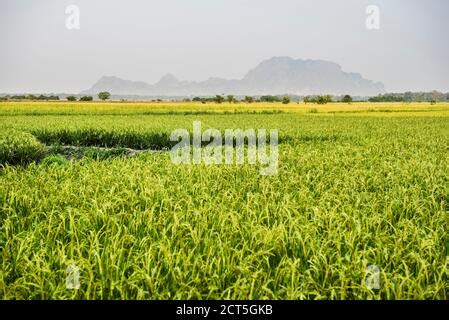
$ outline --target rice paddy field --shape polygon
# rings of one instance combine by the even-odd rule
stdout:
[[[227,104],[99,102],[87,103],[50,102],[1,102],[0,110],[0,299],[430,299],[447,300],[448,292],[449,104],[358,103],[317,105],[260,103],[248,104]],[[174,144],[169,140],[170,131],[179,128],[192,129],[192,121],[201,121],[203,128],[262,128],[279,130],[279,166],[277,176],[260,176],[258,165],[174,165],[167,150]],[[79,289],[67,287],[68,267],[78,269]],[[379,280],[376,288],[366,285],[372,265],[377,268]]]

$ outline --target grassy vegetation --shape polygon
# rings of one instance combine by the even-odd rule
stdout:
[[[205,299],[447,299],[448,247],[447,225],[449,193],[449,105],[403,104],[302,105],[263,104],[237,105],[142,103],[8,103],[0,103],[0,129],[3,133],[0,139],[1,159],[11,159],[9,154],[20,154],[21,161],[2,161],[0,172],[0,298],[5,299]],[[256,165],[173,165],[167,152],[137,154],[132,157],[124,157],[124,148],[142,149],[158,147],[175,127],[191,129],[193,120],[201,120],[204,128],[278,128],[282,143],[279,148],[279,171],[277,176],[261,176]],[[368,265],[379,266],[381,279],[380,290],[370,289],[364,284]],[[80,290],[66,289],[66,267],[74,264],[80,269]],[[79,156],[67,157],[62,145],[78,146]],[[102,150],[90,146],[115,147]],[[44,160],[42,150],[48,150]]]

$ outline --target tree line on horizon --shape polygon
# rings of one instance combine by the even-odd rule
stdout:
[[[243,102],[247,103],[260,102],[273,102],[287,104],[291,101],[309,103],[324,104],[331,102],[343,102],[341,103],[361,102],[429,102],[433,103],[449,101],[449,93],[444,93],[436,91],[428,92],[409,92],[400,93],[388,93],[370,97],[353,97],[347,94],[339,96],[325,95],[309,95],[305,96],[293,95],[272,95],[250,96],[219,95],[202,97],[198,96],[191,98],[180,98],[171,100],[189,102],[189,101],[205,103],[210,102],[221,103],[225,102],[232,103]],[[62,99],[56,95],[44,95],[24,94],[22,95],[6,95],[0,96],[0,101],[17,100],[58,101]],[[69,101],[93,101],[93,96],[83,96],[69,95],[64,98]],[[104,101],[111,98],[111,93],[106,91],[97,93],[98,98]],[[164,101],[161,99],[153,100],[150,101]],[[120,100],[126,101],[124,98]]]

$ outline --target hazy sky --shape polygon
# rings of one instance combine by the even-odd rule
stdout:
[[[274,56],[289,56],[294,58],[331,60],[340,64],[345,71],[361,73],[367,79],[384,82],[387,91],[432,90],[449,91],[449,0],[308,0],[120,0],[0,0],[0,92],[78,92],[89,87],[103,75],[113,75],[132,80],[155,82],[166,73],[172,73],[182,80],[204,80],[210,77],[239,78],[261,61]],[[380,9],[380,30],[368,30],[365,25],[367,5],[377,5]],[[80,10],[80,30],[66,29],[66,6],[76,4]]]

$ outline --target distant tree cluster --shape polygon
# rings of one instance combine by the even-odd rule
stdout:
[[[197,102],[207,103],[208,102],[214,102],[220,104],[226,101],[230,103],[235,103],[239,101],[232,95],[228,95],[225,97],[222,95],[217,95],[213,97],[194,97],[192,100],[192,101]]]
[[[8,99],[15,100],[59,100],[59,96],[51,95],[47,96],[42,94],[40,95],[36,95],[31,94],[27,95],[15,95],[2,97],[6,100]]]
[[[269,95],[268,95],[262,95],[258,100],[258,101],[263,102],[283,102],[281,103],[286,104],[290,103],[291,99],[290,96]]]
[[[259,100],[262,102],[280,102],[282,101],[282,97],[271,95],[263,95],[265,96],[261,96]]]
[[[192,101],[197,102],[207,103],[208,102],[213,102],[221,104],[222,103],[225,101],[225,97],[221,95],[217,95],[213,97],[194,97],[192,100]],[[229,95],[228,97],[230,97]]]
[[[403,102],[404,100],[403,96],[399,95],[389,94],[385,94],[387,95],[380,95],[376,97],[371,97],[367,100],[370,102]]]
[[[237,101],[235,97],[232,95],[228,95],[226,99],[228,103],[233,103]]]
[[[44,95],[42,94],[38,95],[28,94],[25,94],[21,95],[8,95],[0,96],[0,101],[13,100],[42,100],[40,101],[60,100],[59,96],[55,95]],[[104,100],[110,99],[111,95],[109,92],[104,91],[99,93],[98,94],[99,99]],[[83,96],[79,98],[79,101],[93,101],[93,97],[91,96]],[[69,95],[64,98],[68,101],[78,101],[77,97],[73,95]]]
[[[430,92],[415,92],[393,93],[388,93],[370,97],[352,96],[348,94],[344,95],[314,95],[302,96],[290,94],[288,95],[258,95],[250,96],[226,94],[211,96],[197,96],[192,98],[168,97],[163,97],[163,100],[158,97],[146,97],[150,101],[156,102],[167,101],[176,101],[210,103],[215,103],[220,104],[225,102],[230,103],[251,103],[258,102],[287,104],[293,102],[298,102],[324,104],[331,102],[351,103],[355,101],[360,102],[366,101],[373,102],[401,102],[405,103],[412,102],[429,102],[433,104],[440,102],[449,102],[449,93],[443,93],[436,91]],[[61,100],[58,95],[15,94],[17,95],[1,94],[0,101],[17,100],[36,100],[40,101]],[[93,97],[88,95],[84,96],[69,95],[61,94],[63,98],[69,101],[93,101]],[[103,101],[111,99],[111,93],[106,91],[97,93],[98,98]],[[126,98],[142,100],[142,96],[126,96]],[[124,96],[115,95],[116,100],[122,98],[121,101],[125,101]]]
[[[436,91],[430,92],[415,92],[395,93],[391,93],[380,95],[374,97],[370,97],[367,101],[374,102],[428,102],[435,103],[439,101],[449,101],[449,93],[443,93]]]
[[[305,96],[303,100],[305,104],[309,103],[324,104],[326,104],[332,101],[332,96],[330,95],[319,95],[317,96]]]
[[[248,103],[252,103],[254,102],[254,98],[251,96],[245,96],[244,98],[244,102]]]
[[[225,101],[225,98],[224,97],[220,95],[216,95],[213,99],[213,101],[217,103],[221,103]]]
[[[225,97],[222,95],[217,95],[213,97],[194,97],[191,101],[204,103],[209,102],[221,103],[225,102],[232,103],[245,102],[243,103],[264,102],[281,102],[284,104],[290,103],[290,96],[281,96],[267,95],[258,97],[248,96],[240,97],[240,99],[233,95],[228,95]]]

